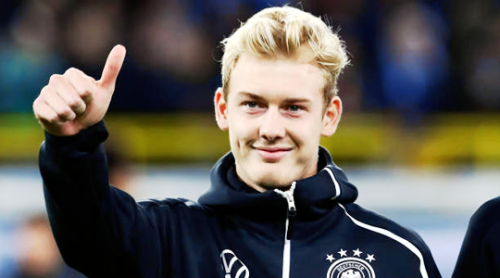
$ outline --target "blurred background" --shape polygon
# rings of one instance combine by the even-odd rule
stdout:
[[[337,30],[346,43],[352,62],[339,79],[339,91],[344,104],[344,113],[337,134],[321,142],[360,190],[359,204],[379,212],[420,233],[431,249],[444,278],[451,275],[470,216],[484,202],[500,194],[500,0],[455,1],[395,0],[309,0],[299,1],[263,0],[118,0],[96,1],[56,0],[5,0],[0,2],[0,277],[83,277],[64,266],[54,244],[46,218],[41,182],[36,163],[38,149],[43,139],[43,134],[32,114],[32,103],[53,73],[61,74],[71,65],[98,79],[108,52],[117,42],[126,45],[128,52],[106,120],[111,135],[106,147],[110,157],[111,183],[123,188],[138,198],[161,197],[184,197],[196,200],[209,184],[209,168],[229,149],[228,134],[218,130],[215,124],[212,101],[213,94],[221,82],[219,62],[222,54],[219,42],[255,12],[263,8],[288,3],[320,16]]]

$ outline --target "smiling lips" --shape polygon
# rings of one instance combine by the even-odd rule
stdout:
[[[292,150],[291,148],[273,147],[255,147],[255,149],[263,159],[264,161],[269,162],[276,162],[280,160],[280,159]]]

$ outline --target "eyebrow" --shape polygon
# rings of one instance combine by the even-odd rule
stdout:
[[[253,99],[251,100],[262,101],[266,99],[260,95],[245,91],[241,91],[236,94],[240,97],[247,97]],[[286,98],[283,102],[288,104],[295,103],[302,103],[306,104],[312,102],[308,99],[306,98]]]
[[[289,104],[296,103],[300,103],[307,104],[311,102],[309,99],[301,98],[287,98],[282,102]]]
[[[242,97],[247,97],[253,99],[251,100],[256,100],[260,101],[264,100],[264,97],[261,96],[250,92],[245,91],[241,91],[237,93],[237,96],[241,98]]]

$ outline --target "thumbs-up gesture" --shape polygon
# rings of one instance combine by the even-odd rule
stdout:
[[[59,136],[69,136],[74,135],[102,120],[106,113],[108,108],[115,88],[115,84],[126,54],[126,50],[122,45],[117,45],[110,52],[102,73],[101,79],[97,81],[76,68],[70,68],[62,75],[55,74],[51,76],[48,84],[41,90],[40,94],[33,104],[34,114],[42,126],[48,133]]]

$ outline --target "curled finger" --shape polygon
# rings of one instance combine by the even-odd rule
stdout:
[[[58,121],[62,122],[75,120],[74,119],[76,118],[76,114],[70,107],[61,97],[55,90],[50,87],[48,87],[44,98],[49,107],[50,107],[56,112],[58,117]]]
[[[86,104],[77,92],[67,76],[60,76],[53,80],[51,85],[57,93],[71,109],[76,115],[84,113],[86,109]]]
[[[80,97],[86,104],[90,103],[94,98],[94,94],[99,90],[94,79],[88,76],[81,71],[75,68],[69,68],[64,75],[66,76],[69,82]]]

